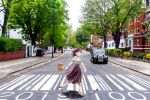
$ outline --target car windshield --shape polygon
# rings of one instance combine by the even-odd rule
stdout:
[[[93,49],[93,52],[96,53],[105,53],[105,50],[103,49]]]

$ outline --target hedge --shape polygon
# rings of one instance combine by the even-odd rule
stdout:
[[[131,57],[131,52],[124,52],[124,57]]]
[[[23,48],[23,44],[21,40],[22,39],[14,39],[2,37],[0,37],[0,52],[8,52],[17,51],[21,51]]]
[[[150,54],[146,54],[145,58],[149,60],[150,60]]]
[[[122,50],[120,49],[107,49],[107,54],[111,56],[120,56],[122,52]]]

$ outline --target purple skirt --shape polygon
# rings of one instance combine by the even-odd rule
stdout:
[[[72,83],[74,84],[77,83],[81,83],[81,78],[82,74],[79,64],[76,64],[71,70],[66,73],[67,80]]]

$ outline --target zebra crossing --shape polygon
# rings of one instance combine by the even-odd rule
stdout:
[[[81,81],[83,92],[85,93],[90,90],[94,90],[98,89],[100,91],[114,91],[114,89],[117,89],[119,91],[138,91],[136,90],[142,91],[146,91],[150,90],[150,83],[148,80],[144,80],[144,79],[138,76],[132,75],[113,74],[107,74],[102,76],[97,74],[94,75],[90,74],[88,75],[83,75],[82,78],[82,83]],[[0,85],[0,91],[38,91],[57,91],[59,86],[65,83],[65,77],[64,75],[52,74],[38,74],[40,75],[35,74],[31,75],[26,75],[26,74],[4,84]],[[78,86],[71,84],[69,84],[66,88],[66,90],[77,90],[78,92]]]

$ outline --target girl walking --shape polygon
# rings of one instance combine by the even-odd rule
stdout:
[[[79,49],[75,49],[73,52],[73,58],[71,62],[68,66],[72,68],[69,68],[66,72],[66,76],[67,82],[64,84],[58,87],[62,90],[60,91],[63,92],[64,87],[68,85],[70,83],[75,84],[76,86],[76,83],[79,87],[79,94],[83,96],[82,85],[81,84],[82,76],[82,72],[80,66],[81,68],[81,65],[86,73],[86,69],[82,62],[81,63],[80,54],[81,50]],[[73,66],[70,66],[71,65]]]

